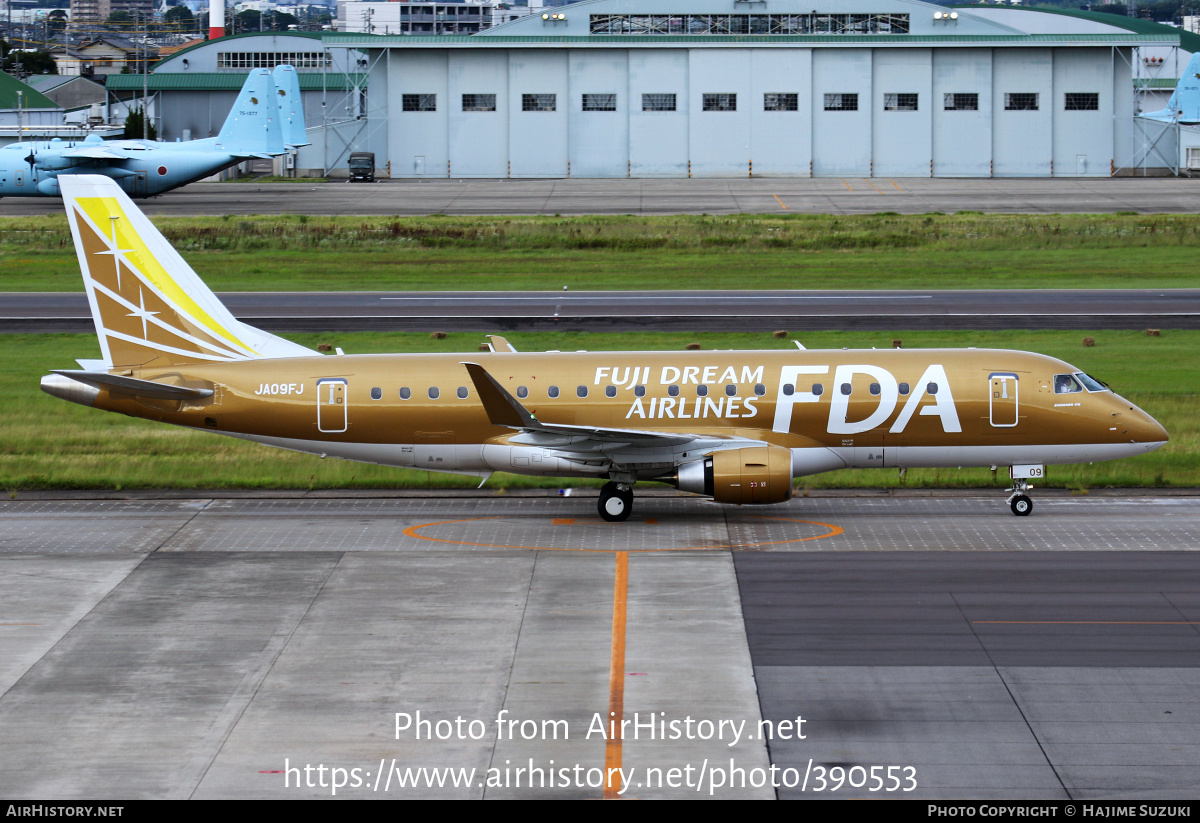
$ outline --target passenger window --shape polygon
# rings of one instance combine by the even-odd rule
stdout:
[[[732,384],[728,384],[725,388],[726,396],[736,396],[737,392],[737,386]]]
[[[759,383],[754,386],[754,394],[759,397],[765,396],[766,388],[764,384]]]
[[[1074,393],[1082,391],[1082,387],[1076,379],[1071,374],[1060,374],[1055,376],[1054,381],[1054,390],[1056,394]]]
[[[846,396],[850,396],[852,392],[852,387],[850,383],[844,383],[840,385],[840,391],[842,395]]]
[[[783,394],[790,397],[794,394],[795,388],[793,384],[789,383],[783,385]]]
[[[605,393],[607,397],[611,398],[616,396],[617,392],[616,386],[611,385],[607,385],[605,389]]]
[[[930,395],[936,395],[938,392],[938,384],[935,382],[931,382],[927,384],[927,393]]]
[[[440,395],[440,390],[436,387],[431,387],[428,391],[428,395],[430,399],[438,399]]]
[[[819,397],[823,395],[823,384],[813,384],[811,392],[813,395]]]
[[[671,385],[668,389],[668,393],[670,397],[675,397],[679,396],[680,390],[678,385]]]
[[[637,385],[634,390],[635,396],[640,397],[644,397],[646,393],[646,387],[643,385]]]
[[[380,400],[382,397],[382,389],[378,387],[375,387],[371,389],[370,395],[373,400]]]
[[[409,387],[404,387],[399,390],[399,398],[406,400],[411,398],[411,391]]]
[[[907,383],[900,383],[898,387],[899,394],[903,396],[907,396],[910,392],[910,385]]]
[[[869,391],[872,396],[877,396],[881,393],[881,389],[880,384],[872,382],[869,386]]]
[[[526,386],[519,386],[517,390],[517,397],[523,399],[528,397],[529,391]]]
[[[457,397],[460,399],[466,399],[468,396],[468,389],[465,387],[458,387],[457,392]]]
[[[551,385],[548,389],[548,396],[551,398],[557,398],[559,395],[559,387]]]
[[[582,385],[577,387],[577,396],[581,398],[586,398],[588,395],[588,388]]]
[[[708,387],[705,385],[698,385],[696,388],[696,392],[697,396],[704,397],[708,395]]]

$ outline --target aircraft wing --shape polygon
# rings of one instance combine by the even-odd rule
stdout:
[[[654,431],[547,423],[541,422],[510,394],[478,363],[464,362],[491,423],[520,431],[509,442],[556,450],[567,456],[583,459],[605,456],[619,463],[677,463],[673,456],[679,446],[706,452],[755,444],[760,442],[734,436],[697,435]]]
[[[124,160],[129,159],[133,156],[130,152],[114,147],[105,146],[101,147],[91,146],[82,146],[62,151],[62,156],[67,158],[78,159],[107,160]]]

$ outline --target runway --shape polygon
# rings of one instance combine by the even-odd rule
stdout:
[[[1195,796],[1200,755],[1200,567],[1195,558],[1200,498],[1190,495],[1070,494],[1038,491],[1033,517],[1013,518],[999,493],[816,494],[771,508],[729,507],[670,492],[641,494],[630,522],[603,524],[590,495],[424,493],[38,494],[0,502],[0,739],[0,793],[10,798],[329,797],[339,768],[338,797],[867,797],[1013,799],[1165,799]],[[599,733],[607,717],[642,723],[615,741]],[[613,767],[623,770],[612,787],[587,782]]]
[[[502,215],[810,213],[845,214],[954,212],[968,210],[989,213],[1097,213],[1129,211],[1144,213],[1194,213],[1199,209],[1200,181],[1186,178],[833,178],[629,179],[397,179],[370,184],[297,182],[279,183],[196,183],[138,204],[150,216],[278,214],[342,215]],[[60,213],[63,206],[58,198],[9,198],[0,199],[0,216]]]
[[[1200,328],[1200,289],[1010,290],[851,291],[846,290],[535,292],[317,292],[305,293],[231,292],[217,295],[239,320],[276,333],[372,330],[503,332],[512,331],[583,330],[589,331],[680,330],[744,331],[748,329],[826,330],[957,329],[1101,329]],[[94,329],[84,293],[10,293],[0,303],[0,332],[90,332]]]

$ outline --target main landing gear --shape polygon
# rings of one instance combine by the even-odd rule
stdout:
[[[1014,515],[1021,516],[1027,516],[1031,513],[1033,506],[1031,498],[1025,493],[1029,488],[1027,479],[1013,479],[1014,487],[1010,490],[1012,493],[1007,500]]]
[[[598,507],[599,514],[604,521],[617,522],[626,520],[632,511],[633,499],[632,487],[625,483],[609,482],[602,487],[599,498]]]

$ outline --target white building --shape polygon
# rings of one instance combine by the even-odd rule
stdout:
[[[786,0],[588,0],[466,36],[327,34],[325,45],[357,48],[368,55],[371,129],[360,150],[375,150],[379,166],[405,177],[968,176],[1109,176],[1133,157],[1133,65],[1141,49],[1178,47],[1179,34],[1091,26],[1063,15],[1060,32],[1036,32],[971,10],[900,0]],[[996,14],[1028,14],[1004,8]]]

